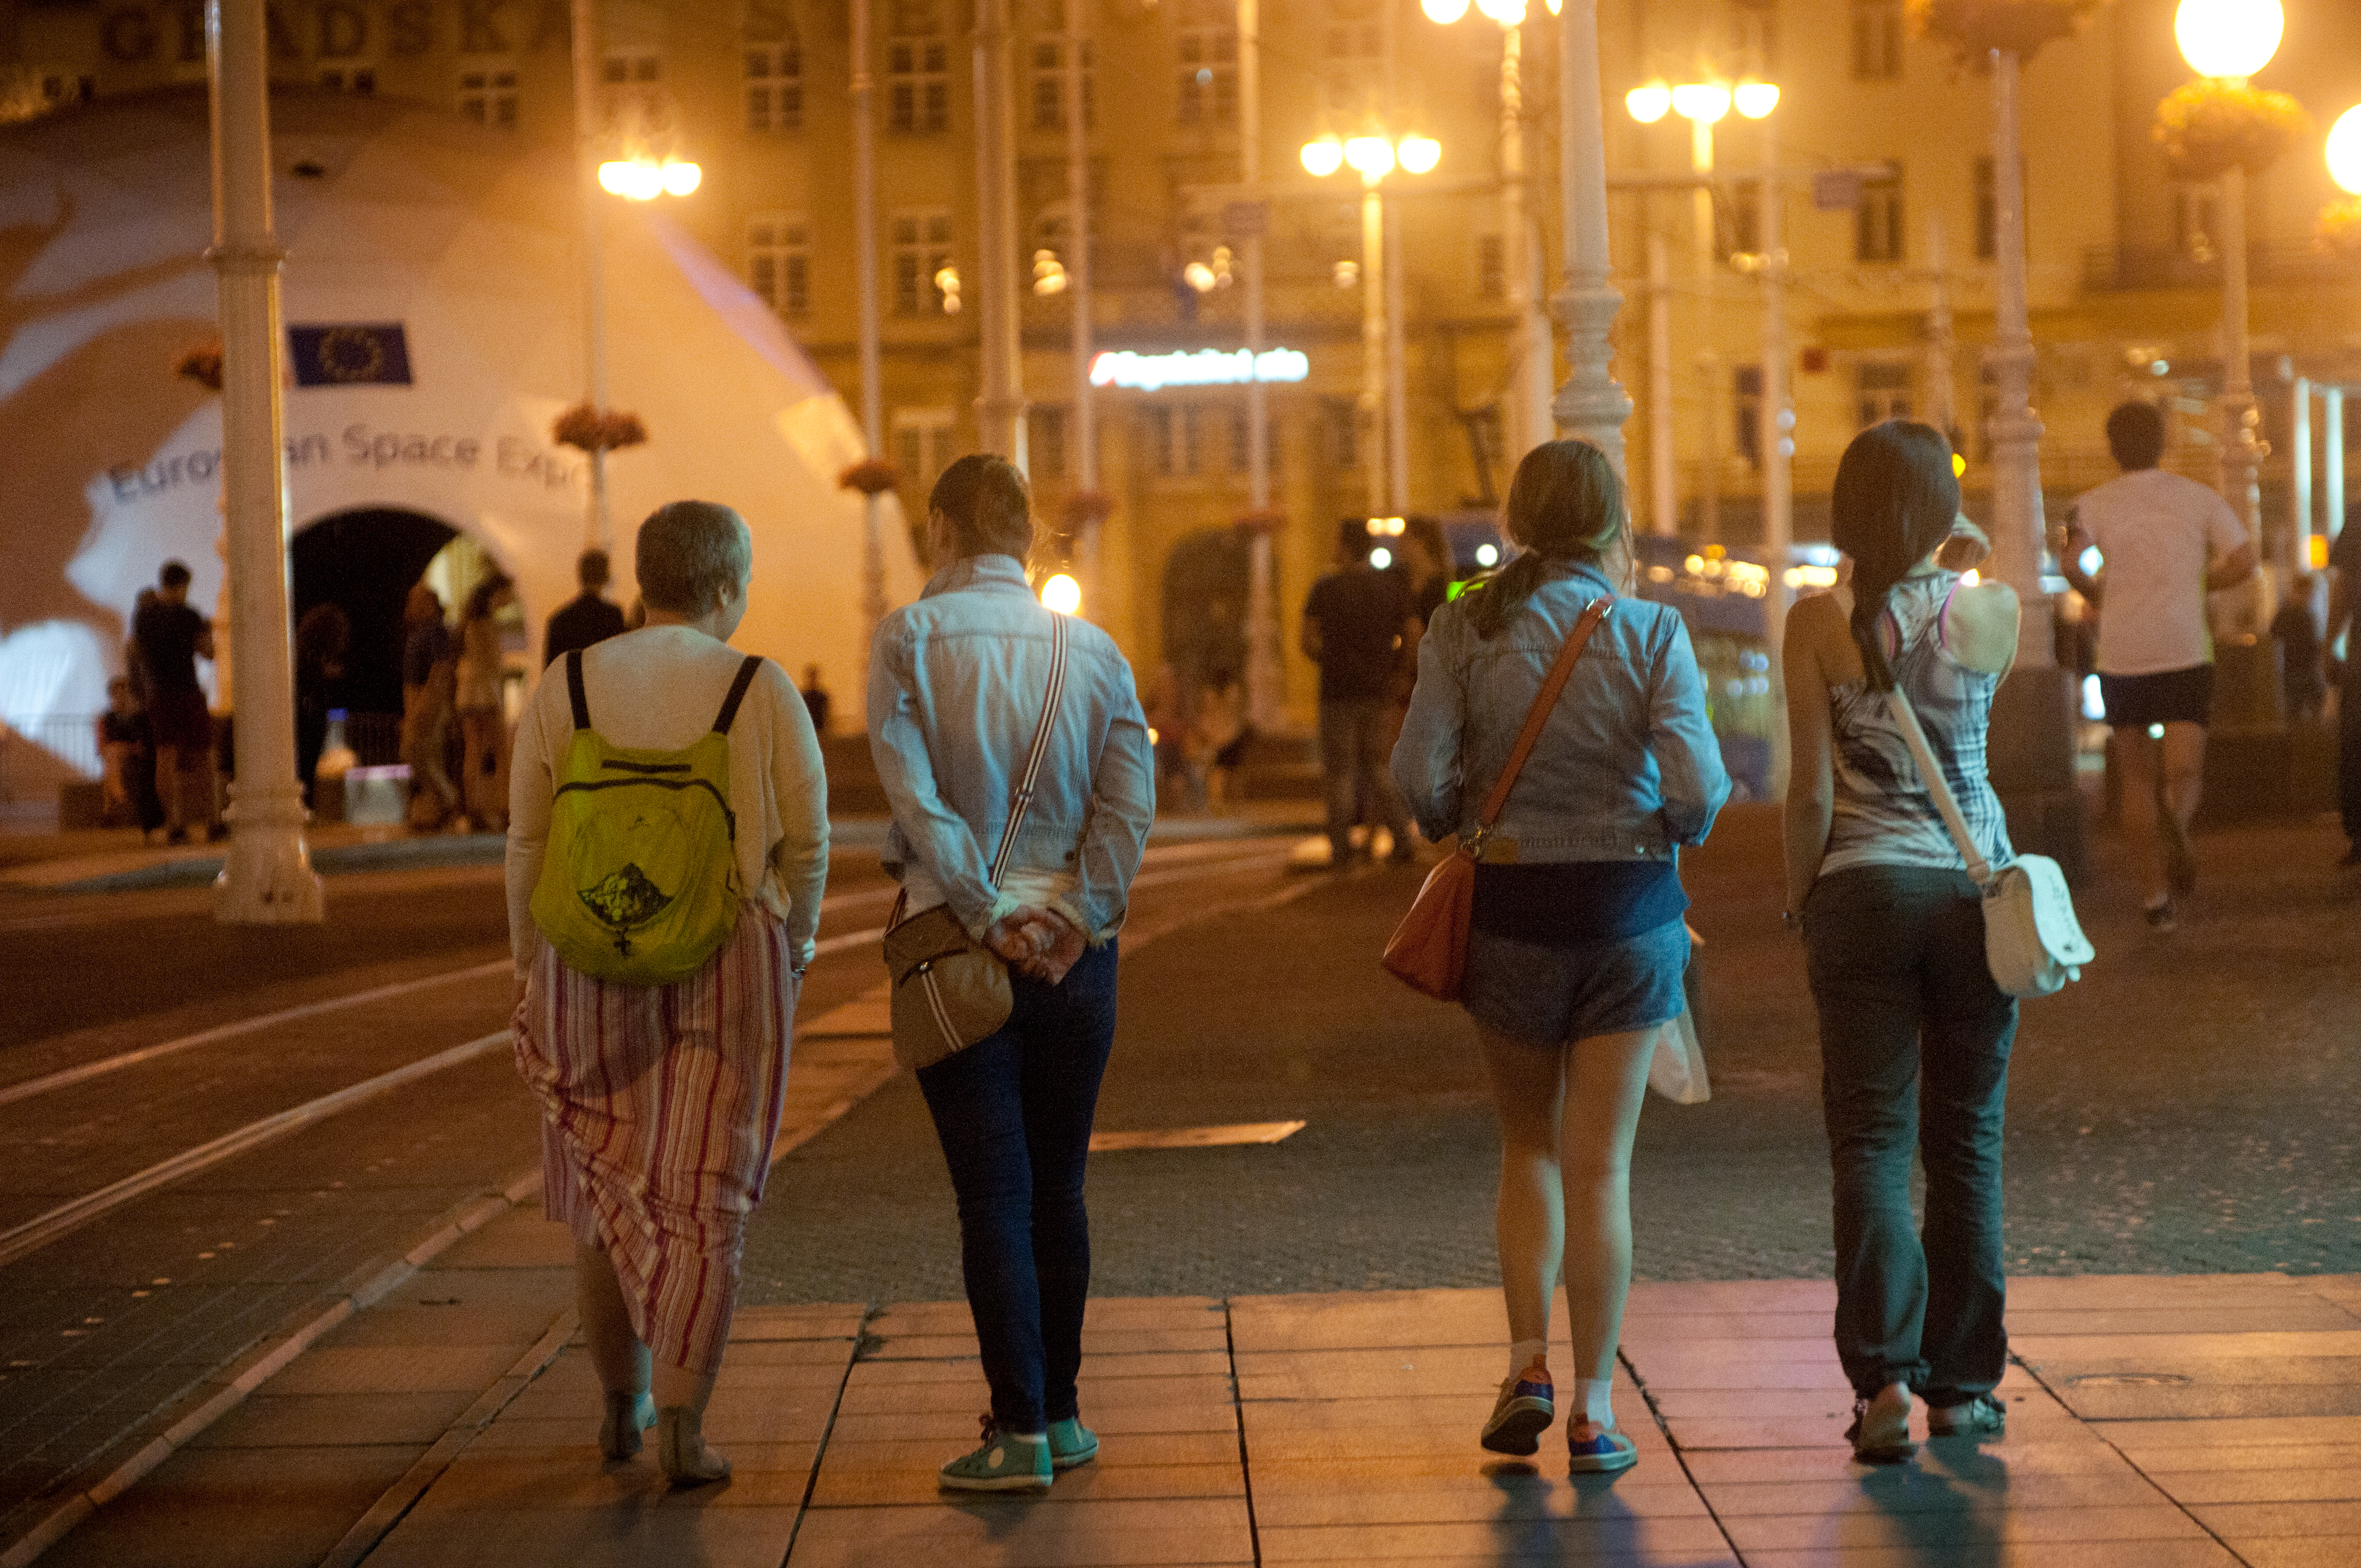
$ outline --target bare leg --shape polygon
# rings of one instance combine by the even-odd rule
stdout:
[[[1565,1047],[1526,1041],[1478,1025],[1483,1058],[1501,1127],[1502,1153],[1496,1215],[1496,1234],[1511,1341],[1546,1341],[1552,1301],[1561,1266],[1565,1236],[1564,1190],[1559,1163],[1559,1125],[1565,1099]]]
[[[2195,868],[2189,848],[2189,836],[2201,800],[2207,730],[2203,725],[2185,721],[2167,723],[2162,742],[2162,805],[2167,817],[2165,825],[2169,844],[2167,879],[2176,892],[2187,892],[2194,885]]]
[[[1587,1380],[1611,1377],[1631,1273],[1629,1160],[1646,1084],[1646,1068],[1660,1028],[1588,1037],[1564,1048],[1541,1046],[1479,1026],[1484,1058],[1502,1129],[1502,1168],[1496,1221],[1502,1277],[1512,1340],[1547,1339],[1550,1299],[1561,1272],[1565,1279],[1576,1375]],[[1600,1428],[1577,1419],[1571,1433],[1580,1442],[1597,1436]]]
[[[1631,1247],[1629,1189],[1629,1162],[1645,1092],[1648,1064],[1663,1025],[1578,1040],[1574,1044],[1561,1154],[1565,1223],[1565,1284],[1573,1352],[1577,1376],[1603,1381],[1612,1376],[1630,1280]],[[1577,1443],[1597,1438],[1603,1428],[1579,1418],[1569,1424],[1569,1437]]]
[[[650,1389],[651,1360],[649,1350],[636,1336],[609,1258],[602,1247],[577,1245],[576,1266],[578,1310],[602,1389],[609,1393],[643,1394]]]
[[[2125,839],[2137,861],[2147,905],[2151,908],[2169,899],[2164,852],[2158,820],[2160,747],[2144,727],[2125,726],[2115,730],[2118,760],[2123,771],[2121,796],[2122,821]]]

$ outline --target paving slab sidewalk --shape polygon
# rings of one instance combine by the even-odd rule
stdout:
[[[1093,1300],[1086,1329],[1083,1406],[1105,1449],[1042,1499],[954,1498],[935,1489],[933,1467],[971,1442],[985,1392],[963,1303],[748,1309],[740,1313],[707,1427],[738,1470],[726,1487],[668,1492],[651,1459],[603,1464],[596,1454],[597,1388],[567,1306],[569,1242],[560,1228],[522,1212],[495,1223],[289,1368],[192,1448],[57,1547],[45,1563],[146,1562],[311,1563],[394,1568],[678,1563],[713,1565],[1009,1564],[1012,1568],[1373,1563],[1877,1568],[2301,1567],[2361,1563],[2361,1277],[2041,1277],[2015,1280],[2005,1439],[1931,1441],[1905,1466],[1857,1465],[1842,1440],[1850,1403],[1827,1336],[1833,1290],[1824,1280],[1640,1284],[1633,1288],[1617,1381],[1619,1415],[1642,1456],[1622,1477],[1568,1479],[1552,1432],[1533,1463],[1488,1456],[1473,1442],[1499,1373],[1506,1328],[1496,1291],[1453,1290]]]

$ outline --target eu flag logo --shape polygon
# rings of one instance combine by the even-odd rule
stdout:
[[[402,324],[397,323],[291,326],[287,329],[297,385],[306,387],[367,384],[411,385],[412,380]]]

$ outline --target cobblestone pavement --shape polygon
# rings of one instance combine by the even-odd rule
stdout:
[[[2103,836],[2080,904],[2101,956],[2080,986],[2026,1006],[2010,1087],[2007,1192],[2011,1271],[2046,1274],[2361,1271],[2361,1035],[2351,1015],[2361,996],[2361,877],[2331,870],[2338,836],[2327,822],[2224,830],[2200,839],[2205,886],[2176,935],[2146,932],[2115,842]],[[1418,880],[1404,869],[1333,883],[1269,912],[1223,918],[1153,943],[1125,961],[1123,1025],[1101,1110],[1103,1130],[1305,1118],[1306,1128],[1278,1146],[1104,1154],[1091,1172],[1096,1290],[1116,1296],[1421,1288],[1492,1283],[1491,1187],[1498,1149],[1464,1014],[1416,997],[1379,975],[1373,959]],[[1654,1279],[1826,1277],[1830,1258],[1816,1042],[1798,947],[1780,927],[1775,816],[1736,808],[1686,869],[1705,950],[1713,1102],[1696,1108],[1652,1102],[1642,1124],[1633,1178],[1638,1274]],[[748,1300],[774,1303],[951,1298],[961,1290],[952,1201],[919,1096],[903,1078],[780,1165],[749,1244]]]

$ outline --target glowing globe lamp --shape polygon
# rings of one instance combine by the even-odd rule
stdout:
[[[686,196],[697,189],[701,181],[701,167],[695,162],[668,160],[661,168],[662,187],[665,192],[677,197]]]
[[[1439,163],[1440,145],[1433,138],[1419,135],[1412,135],[1402,139],[1397,149],[1400,166],[1411,174],[1423,174],[1432,170]]]
[[[1422,10],[1429,19],[1442,25],[1449,25],[1460,19],[1468,9],[1468,0],[1422,0]]]
[[[2181,0],[2175,18],[2175,33],[2180,50],[2191,68],[2207,77],[2244,80],[2260,71],[2274,56],[2283,36],[2285,18],[2279,0]]]
[[[1726,116],[1731,106],[1732,94],[1728,88],[1717,83],[1686,83],[1672,89],[1672,108],[1685,118],[1696,122],[1712,125]]]
[[[1477,0],[1477,7],[1488,18],[1505,27],[1521,26],[1525,20],[1527,10],[1525,0]]]
[[[1756,81],[1749,81],[1738,84],[1732,94],[1736,108],[1742,116],[1754,120],[1763,119],[1775,109],[1781,92],[1775,84]]]
[[[1653,124],[1663,119],[1672,107],[1673,89],[1663,81],[1655,81],[1631,90],[1626,96],[1627,110],[1635,120],[1643,124]]]
[[[1061,573],[1053,576],[1044,582],[1040,590],[1041,602],[1049,609],[1058,613],[1071,616],[1078,612],[1081,605],[1082,592],[1077,579],[1069,574]]]
[[[1379,180],[1394,167],[1395,152],[1392,145],[1381,137],[1364,136],[1352,138],[1345,144],[1345,161],[1368,181]]]
[[[2331,176],[2341,188],[2352,194],[2361,195],[2361,105],[2346,110],[2332,127],[2326,142],[2326,159]]]
[[[1344,163],[1345,152],[1344,144],[1332,135],[1306,144],[1301,149],[1301,159],[1304,168],[1314,176],[1324,178],[1334,173]]]

